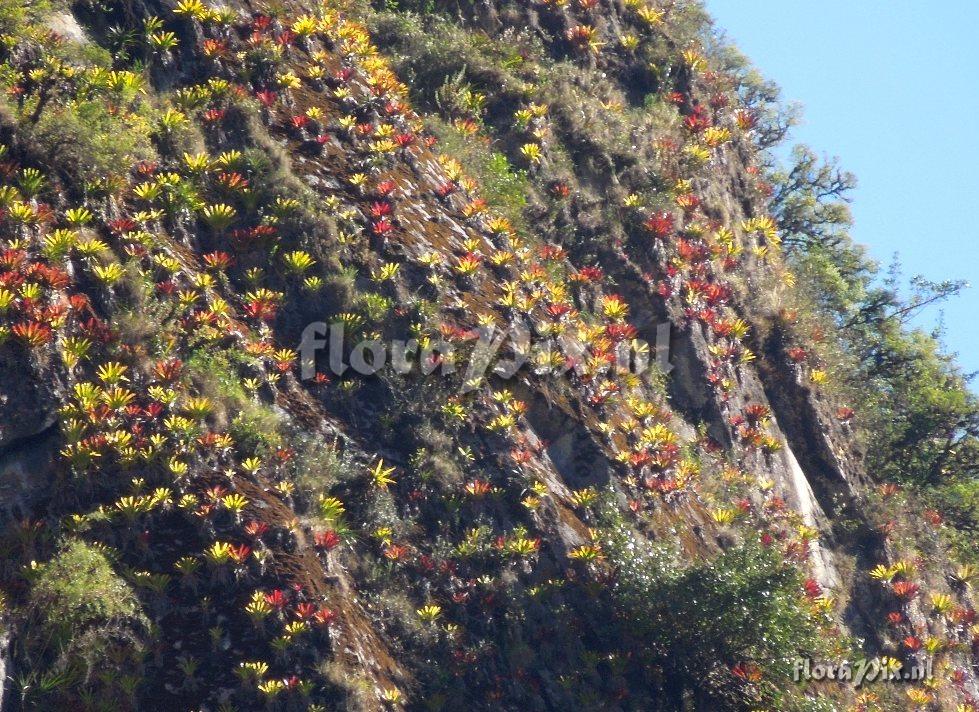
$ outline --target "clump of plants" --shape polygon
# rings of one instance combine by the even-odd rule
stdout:
[[[29,666],[21,668],[17,682],[23,700],[44,706],[71,705],[84,696],[119,709],[132,709],[135,691],[141,680],[142,661],[151,640],[150,622],[133,587],[117,574],[106,549],[72,538],[47,562],[32,564],[30,575],[33,582],[24,625],[28,625],[30,634],[17,637]],[[113,667],[105,668],[106,660],[113,660]]]

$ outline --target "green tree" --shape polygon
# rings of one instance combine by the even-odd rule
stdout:
[[[737,665],[755,664],[764,672],[761,695],[771,702],[777,696],[783,709],[793,708],[789,698],[782,699],[781,689],[791,696],[792,662],[801,655],[811,655],[818,647],[817,629],[802,601],[802,578],[797,568],[782,560],[778,552],[755,543],[744,543],[708,561],[680,567],[674,556],[664,550],[650,550],[639,547],[626,535],[620,535],[608,546],[618,573],[612,596],[622,627],[617,633],[630,642],[622,647],[638,652],[650,669],[663,670],[666,691],[678,702],[691,696],[718,709],[737,709],[749,701],[731,671]]]

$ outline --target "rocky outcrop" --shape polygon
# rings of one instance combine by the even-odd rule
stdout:
[[[53,459],[57,442],[57,409],[61,402],[60,380],[54,370],[37,362],[25,351],[11,344],[0,346],[0,523],[28,517],[41,494],[50,487],[54,474]]]

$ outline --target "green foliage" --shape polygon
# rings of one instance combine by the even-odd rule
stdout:
[[[53,4],[46,0],[30,0],[26,2],[22,0],[0,0],[0,33],[7,34],[16,34],[24,31],[29,24],[37,22],[39,18],[43,18],[53,10]]]
[[[94,184],[109,178],[125,176],[135,161],[152,159],[154,152],[150,139],[150,124],[140,115],[111,112],[105,102],[93,100],[61,106],[52,106],[44,110],[36,124],[31,129],[31,140],[35,142],[42,155],[49,156],[68,178],[81,184]]]
[[[340,479],[345,468],[340,454],[334,445],[303,433],[292,433],[288,444],[296,451],[296,455],[291,461],[290,480],[295,482],[299,488],[310,496],[312,501],[318,500],[319,496],[327,494],[329,490]]]
[[[979,548],[975,545],[979,537],[979,480],[972,478],[957,478],[932,489],[927,492],[927,502],[942,512],[949,526],[942,529],[950,544],[957,560],[979,567]]]
[[[717,37],[712,35],[708,41],[715,44],[712,54],[715,62],[736,80],[737,92],[744,107],[752,112],[757,120],[754,132],[754,140],[757,146],[764,150],[780,145],[785,141],[792,127],[798,123],[801,107],[797,104],[785,105],[781,100],[781,88],[775,83],[766,79],[736,47],[722,41],[718,44]],[[768,157],[774,161],[774,157]]]
[[[281,444],[280,418],[273,408],[261,402],[252,394],[247,392],[242,384],[248,367],[247,358],[232,350],[210,350],[200,349],[188,360],[187,371],[200,389],[201,393],[213,401],[218,408],[221,417],[230,420],[229,433],[242,451],[250,453],[267,452]]]
[[[532,86],[528,80],[537,75],[524,67],[525,59],[540,54],[537,40],[529,33],[515,33],[508,29],[498,39],[481,32],[468,31],[439,16],[385,12],[369,17],[371,28],[382,41],[397,46],[398,72],[412,90],[414,102],[425,109],[438,110],[451,119],[469,118],[478,121],[498,121],[510,126],[514,109],[531,95]],[[466,172],[482,184],[482,196],[499,206],[501,213],[517,227],[525,225],[523,211],[530,186],[526,173],[513,167],[503,153],[488,148],[485,142],[458,130],[446,121],[429,116],[428,127],[439,139],[442,152],[456,158],[465,166]]]
[[[229,428],[229,432],[243,452],[251,452],[268,451],[278,446],[281,442],[281,437],[278,431],[280,420],[277,414],[270,408],[258,403],[254,403],[236,415]]]
[[[619,572],[613,591],[614,604],[622,622],[621,635],[628,637],[648,666],[663,669],[667,687],[680,697],[689,693],[709,698],[715,706],[726,708],[734,679],[729,670],[737,664],[756,664],[764,673],[763,693],[770,703],[790,687],[792,662],[800,655],[808,655],[818,648],[817,628],[803,605],[801,573],[782,559],[777,552],[754,543],[741,544],[710,561],[681,566],[675,555],[665,548],[646,549],[620,530],[608,544],[609,558]]]
[[[429,15],[439,11],[439,4],[438,0],[374,0],[373,4],[377,9],[392,12],[405,12],[403,11],[417,12],[423,15]]]
[[[105,703],[110,703],[121,691],[113,690],[111,677],[97,690],[92,687],[99,665],[110,659],[117,661],[117,675],[138,674],[150,625],[132,588],[116,574],[104,552],[80,540],[72,540],[53,558],[36,569],[28,607],[32,635],[23,642],[23,664],[18,666],[26,672],[22,695],[43,694],[51,705],[54,695],[64,695],[69,699],[77,699],[77,691],[71,692],[68,688],[83,685]]]
[[[395,305],[392,299],[381,294],[369,292],[361,294],[359,298],[359,302],[369,320],[375,322],[381,322]]]
[[[530,189],[529,182],[525,171],[513,168],[506,156],[498,151],[487,150],[486,146],[438,119],[431,119],[428,126],[439,139],[443,152],[456,158],[465,166],[466,172],[478,180],[482,188],[482,195],[490,202],[500,208],[500,212],[516,226],[524,225],[523,210],[527,202],[527,196]]]
[[[783,241],[787,245],[819,246],[836,245],[847,241],[846,230],[853,224],[848,204],[848,195],[856,186],[856,179],[854,175],[839,168],[836,161],[820,162],[817,156],[807,147],[800,145],[795,147],[793,154],[793,164],[789,170],[777,171],[773,177],[775,189],[772,199],[773,214],[778,222]]]
[[[884,331],[873,361],[863,369],[872,384],[880,386],[880,390],[870,388],[867,396],[877,435],[887,446],[886,450],[870,453],[870,463],[877,474],[887,479],[935,486],[950,477],[976,476],[979,464],[976,438],[979,434],[979,415],[976,401],[956,372],[951,359],[941,353],[936,342],[921,332],[897,333]]]
[[[92,626],[143,621],[138,600],[129,585],[115,574],[110,563],[102,551],[80,540],[73,540],[50,561],[40,566],[32,593],[32,604],[44,619],[42,625],[50,634],[54,643],[63,645]]]
[[[198,349],[187,362],[187,369],[192,377],[206,384],[205,392],[210,397],[216,397],[228,401],[230,406],[238,410],[248,401],[248,397],[241,383],[241,378],[236,361],[236,352],[223,350]]]
[[[443,84],[435,93],[435,102],[443,112],[455,117],[470,117],[480,121],[485,112],[486,100],[485,93],[476,91],[470,83],[465,80],[465,71],[464,69],[451,76],[446,78]]]

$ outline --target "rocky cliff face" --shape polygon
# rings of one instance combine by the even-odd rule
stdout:
[[[460,709],[660,709],[837,708],[910,699],[921,706],[966,704],[975,694],[968,584],[932,544],[933,560],[912,563],[883,527],[846,405],[836,401],[791,309],[791,274],[782,262],[758,164],[759,108],[744,104],[736,71],[719,63],[697,6],[630,3],[439,3],[419,7],[207,5],[188,1],[75,6],[71,15],[11,9],[4,52],[3,260],[0,264],[0,522],[3,527],[4,709]],[[802,689],[785,676],[785,662],[799,655],[850,657],[855,651],[913,661],[940,652],[942,682],[856,698],[847,686]],[[330,359],[355,363],[358,342],[385,345],[410,338],[419,347],[413,369],[335,373]],[[308,324],[343,324],[346,350],[299,354]],[[655,346],[669,324],[669,368],[618,369],[616,356]],[[716,581],[701,594],[705,621],[667,620],[698,581]],[[476,372],[487,338],[507,337]]]

